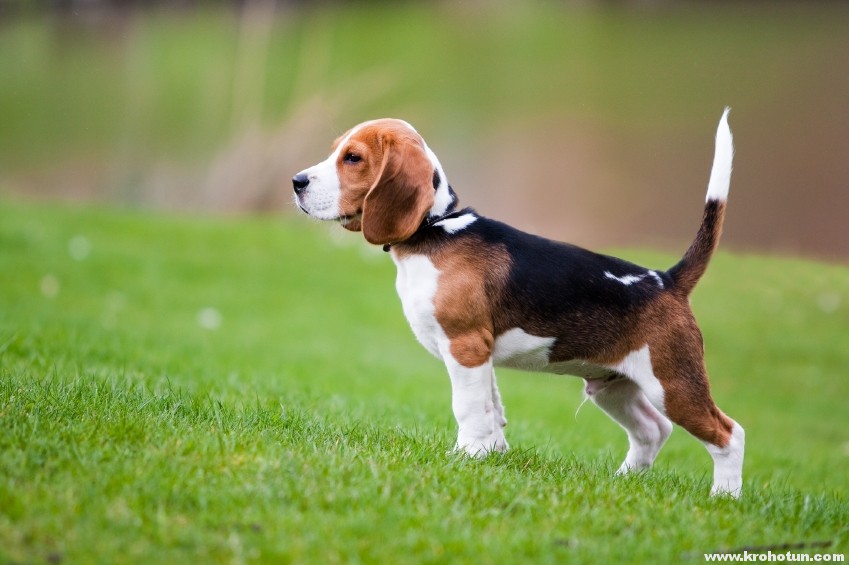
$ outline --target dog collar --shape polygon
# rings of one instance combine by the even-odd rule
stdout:
[[[456,202],[452,202],[448,209],[443,214],[436,216],[430,216],[424,219],[421,224],[413,234],[408,239],[412,238],[424,231],[430,228],[436,224],[450,217],[458,212],[456,209]],[[383,244],[383,252],[389,252],[392,246],[401,242],[394,242],[392,243]]]

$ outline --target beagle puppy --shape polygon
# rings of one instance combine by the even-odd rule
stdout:
[[[583,377],[587,396],[627,432],[630,448],[617,473],[628,473],[650,467],[676,423],[704,443],[714,462],[713,494],[741,495],[745,430],[714,405],[705,368],[702,336],[689,305],[689,296],[703,274],[720,239],[732,166],[733,143],[725,109],[718,127],[714,157],[701,227],[682,259],[668,271],[650,270],[616,258],[522,232],[506,224],[481,216],[470,208],[458,208],[458,200],[437,157],[413,127],[402,120],[382,119],[361,123],[334,141],[329,158],[293,176],[296,206],[313,218],[339,222],[347,231],[361,231],[368,242],[385,247],[397,267],[396,286],[404,312],[417,339],[448,367],[452,388],[452,408],[458,427],[456,449],[475,457],[509,448],[503,432],[506,421],[493,367],[508,367]]]

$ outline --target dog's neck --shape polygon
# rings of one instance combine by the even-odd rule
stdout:
[[[457,208],[459,200],[451,185],[447,185],[446,193],[451,197],[446,206],[443,202],[439,207],[435,203],[418,228],[406,241],[416,239],[425,231],[429,229],[437,223],[442,221],[457,213]],[[383,245],[383,252],[389,252],[392,246],[402,242],[387,243]],[[436,180],[437,178],[435,173],[434,180],[434,184],[437,184]]]

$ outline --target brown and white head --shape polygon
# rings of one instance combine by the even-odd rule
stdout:
[[[366,240],[374,244],[387,244],[403,241],[410,237],[428,217],[439,217],[456,204],[456,197],[450,187],[438,159],[415,129],[405,121],[394,119],[379,119],[359,124],[333,142],[331,153],[327,159],[298,173],[292,178],[296,205],[308,215],[321,220],[337,221],[349,231],[362,231]]]

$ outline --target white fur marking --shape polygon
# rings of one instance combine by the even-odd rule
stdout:
[[[414,255],[399,259],[393,249],[392,256],[397,266],[396,289],[401,300],[404,313],[416,337],[429,352],[441,359],[439,347],[439,341],[447,339],[435,316],[435,310],[433,299],[437,291],[437,284],[440,273],[429,259],[423,255]]]
[[[605,277],[610,279],[615,280],[626,286],[629,286],[642,280],[646,275],[626,275],[622,277],[618,277],[614,275],[608,271],[604,272]]]
[[[705,201],[717,200],[726,201],[729,189],[734,150],[732,134],[727,119],[730,108],[726,107],[718,126],[715,145],[715,153]]]
[[[477,218],[474,214],[468,213],[455,218],[449,218],[438,222],[433,225],[443,227],[448,234],[453,234],[464,229],[476,221]]]
[[[548,365],[550,349],[556,338],[551,337],[540,337],[529,334],[520,328],[512,328],[496,338],[493,351],[493,360],[496,365],[533,370],[541,370]]]
[[[735,422],[733,426],[728,446],[720,447],[703,442],[714,461],[714,481],[711,491],[711,495],[729,495],[737,499],[741,494],[742,488],[742,472],[745,443],[745,433],[742,427]]]
[[[617,281],[626,286],[630,286],[643,280],[648,276],[653,277],[660,289],[664,289],[664,285],[662,279],[656,271],[650,270],[646,274],[640,275],[627,275],[620,277],[613,275],[610,271],[605,271],[604,274],[606,278]]]
[[[662,279],[655,270],[651,270],[647,273],[652,277],[653,277],[658,285],[658,287],[662,289],[664,288],[664,284]]]
[[[663,414],[665,414],[664,395],[663,387],[653,372],[648,344],[640,349],[633,351],[623,358],[619,363],[607,366],[612,370],[625,376],[637,383],[650,402]]]
[[[423,141],[426,153],[438,175],[440,180],[439,186],[434,195],[434,204],[430,211],[430,216],[438,216],[442,215],[447,211],[453,200],[450,194],[449,185],[447,178],[441,165],[435,153]]]

